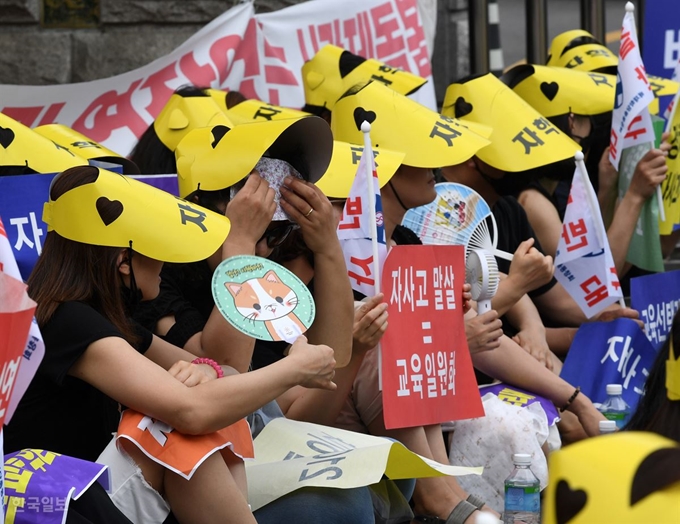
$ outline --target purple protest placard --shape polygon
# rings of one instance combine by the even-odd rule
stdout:
[[[109,481],[108,474],[102,475],[107,470],[106,466],[47,451],[35,449],[27,449],[5,455],[4,467],[5,471],[4,487],[5,521],[16,524],[62,524],[71,499],[76,500],[97,480],[108,490]]]
[[[558,412],[553,403],[547,399],[543,397],[519,388],[502,383],[492,385],[479,387],[482,398],[486,393],[491,393],[495,395],[504,402],[520,407],[525,407],[538,402],[546,414],[549,426],[551,426],[560,420]]]

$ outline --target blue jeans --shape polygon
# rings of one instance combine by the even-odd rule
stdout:
[[[316,524],[322,522],[326,524],[374,524],[373,507],[370,492],[367,487],[348,489],[340,489],[307,487],[295,491],[270,503],[254,512],[258,524]]]
[[[319,488],[310,487],[300,489],[276,500],[254,512],[258,524],[317,524],[321,521],[325,524],[375,524],[377,516],[373,510],[385,509],[376,507],[370,489],[366,487],[347,489]],[[394,505],[395,512],[403,511],[403,505],[408,503],[415,488],[415,480],[407,479],[392,482],[404,499],[400,501],[395,501],[392,495],[390,502]]]

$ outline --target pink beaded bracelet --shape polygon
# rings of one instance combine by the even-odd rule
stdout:
[[[221,367],[215,360],[208,358],[200,357],[193,360],[191,364],[205,364],[211,366],[215,371],[218,379],[224,377],[224,373]]]

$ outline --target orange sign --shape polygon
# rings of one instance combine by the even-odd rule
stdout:
[[[243,419],[232,425],[211,434],[195,436],[182,434],[164,422],[156,420],[133,410],[128,409],[123,414],[118,430],[117,439],[124,438],[129,440],[139,447],[143,452],[153,460],[189,480],[204,460],[215,452],[227,447],[235,454],[243,459],[254,458],[253,442],[248,423]]]

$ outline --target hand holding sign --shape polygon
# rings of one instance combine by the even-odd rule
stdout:
[[[637,164],[628,190],[631,194],[638,197],[643,202],[653,195],[657,187],[665,180],[668,169],[666,163],[666,158],[671,147],[669,142],[663,141],[659,149],[652,149],[647,152]],[[668,139],[668,134],[665,134],[665,138]]]
[[[360,303],[356,303],[355,311],[353,333],[353,353],[363,353],[377,346],[386,330],[388,326],[387,302],[383,302],[384,295],[380,293]]]

